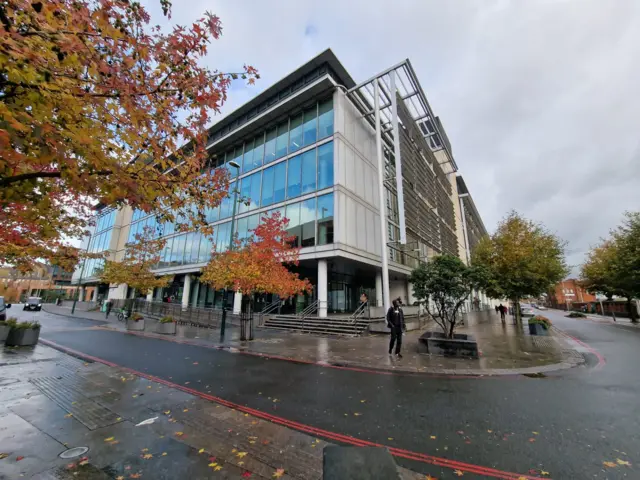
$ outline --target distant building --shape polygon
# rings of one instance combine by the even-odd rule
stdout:
[[[566,279],[555,286],[553,290],[549,294],[549,300],[550,306],[563,308],[569,306],[574,303],[581,303],[596,302],[596,296],[589,293],[581,287],[578,280],[574,279]]]

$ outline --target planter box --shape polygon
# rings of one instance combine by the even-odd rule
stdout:
[[[532,335],[541,335],[545,336],[549,335],[549,331],[542,326],[541,324],[536,323],[534,324],[529,324],[529,333]]]
[[[127,330],[138,331],[144,331],[144,325],[145,327],[144,319],[136,321],[131,320],[127,318]]]
[[[176,333],[176,324],[175,322],[165,323],[161,323],[159,321],[156,327],[156,333],[162,334],[175,335]]]
[[[478,346],[473,336],[465,334],[454,334],[454,338],[450,339],[445,337],[444,333],[440,332],[425,332],[419,339],[419,352],[446,356],[451,357],[479,358],[478,350]]]
[[[11,329],[10,325],[4,325],[0,324],[0,343],[3,345],[6,340],[8,336]]]
[[[29,346],[34,345],[38,342],[40,331],[40,329],[11,329],[6,339],[6,346]]]

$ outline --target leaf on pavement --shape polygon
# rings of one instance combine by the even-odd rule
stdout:
[[[205,450],[206,449],[202,448],[200,449],[199,449],[198,453],[201,454],[205,452]]]
[[[0,453],[0,460],[8,457],[9,455],[10,454],[4,453]]]
[[[167,452],[163,452],[162,455],[163,456],[167,456]]]
[[[247,454],[247,452],[237,452],[237,454],[236,454],[238,458],[242,458],[246,456]]]
[[[616,463],[608,461],[603,461],[603,465],[610,468],[617,467],[618,465]]]
[[[189,411],[188,408],[184,408],[186,409],[183,409],[184,414],[185,413]]]
[[[185,434],[183,432],[179,431],[180,432],[175,432],[175,435],[179,437],[181,437]]]
[[[193,365],[198,365],[198,362],[193,362]]]
[[[215,468],[214,466],[214,471],[218,471],[222,470],[222,466],[218,465]]]
[[[534,438],[529,438],[529,440],[527,440],[531,443],[535,442],[537,440]]]
[[[209,467],[213,467],[212,468],[217,466],[218,465],[217,462],[212,462],[208,464]]]
[[[73,415],[70,413],[67,414],[63,417],[67,418],[71,418]]]
[[[142,457],[143,459],[147,460],[153,458],[153,455],[149,453],[142,455]]]
[[[243,479],[244,478],[249,478],[253,475],[250,472],[246,471],[242,474]]]
[[[354,416],[361,416],[362,414],[358,412],[356,412],[355,411]]]
[[[86,457],[82,457],[78,463],[78,465],[83,466],[83,465],[87,465],[89,462],[88,457],[84,456]]]
[[[133,473],[135,474],[130,474],[129,478],[132,479],[138,479],[142,477],[142,474],[140,473]]]
[[[458,476],[459,477],[463,476],[465,474],[460,470],[454,470],[454,474]]]
[[[538,435],[540,433],[535,431],[534,431],[532,432],[534,435]]]
[[[627,461],[619,459],[616,459],[617,464],[625,466],[631,466],[631,463]]]
[[[541,475],[546,476],[550,475],[551,474],[547,471],[541,470],[540,473]]]
[[[24,456],[17,456],[16,459],[16,461],[20,461],[24,459]]]
[[[166,415],[169,415],[171,413],[170,410],[169,410],[162,412]]]
[[[431,434],[430,439],[434,440],[438,437],[432,435]]]
[[[275,478],[280,478],[284,475],[285,471],[283,468],[278,468],[274,473],[272,477]]]
[[[119,476],[114,480],[125,480],[125,477],[123,476]]]
[[[493,431],[489,429],[486,431],[489,433],[493,433]]]

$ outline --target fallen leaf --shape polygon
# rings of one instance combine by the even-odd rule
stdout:
[[[180,437],[184,435],[184,433],[180,431],[178,432],[176,432],[175,435]]]
[[[434,440],[438,437],[432,435],[431,437],[430,435],[430,439]]]
[[[214,471],[218,471],[222,470],[222,466],[218,465],[214,468]]]
[[[193,365],[198,365],[198,362],[193,362]]]
[[[242,458],[246,456],[247,454],[247,452],[238,452],[237,455],[238,458]]]
[[[8,457],[9,455],[10,454],[4,453],[0,453],[0,460]]]
[[[551,474],[547,471],[541,470],[540,473],[541,475],[546,476],[550,475]]]
[[[77,402],[75,401],[70,403],[73,405],[77,404]]]
[[[197,452],[200,454],[204,453],[206,451],[204,450],[206,449],[202,448]]]
[[[244,478],[249,478],[253,475],[250,472],[246,471],[242,474],[243,479]]]
[[[240,466],[244,465],[244,462],[242,461],[240,461],[236,463],[238,464],[236,465]]]
[[[153,455],[149,453],[145,454],[144,454],[142,458],[146,460],[153,458]]]
[[[189,411],[188,408],[184,408],[186,409],[183,409],[184,414],[185,413]]]
[[[217,462],[212,462],[207,465],[210,467],[214,467],[218,465]]]
[[[138,397],[137,393],[136,395],[132,395],[132,398],[137,398]]]
[[[69,418],[73,416],[70,412],[69,414],[67,414],[66,413],[65,418]]]
[[[152,389],[152,386],[147,386],[147,389]]]
[[[129,478],[133,479],[137,479],[142,477],[142,474],[140,473],[136,473],[134,474],[130,474]]]
[[[284,469],[280,468],[278,468],[274,473],[272,477],[275,478],[280,478],[284,475],[285,471]]]
[[[367,401],[363,399],[362,401],[361,399],[361,403],[365,403]]]
[[[529,440],[527,440],[531,443],[535,442],[537,440],[534,438],[529,438]]]
[[[532,432],[534,435],[538,435],[540,433],[535,431],[534,431]]]
[[[237,451],[238,450],[234,448],[233,450],[232,448],[232,453],[236,453]]]
[[[493,433],[493,431],[489,429],[486,431],[489,433]]]
[[[160,455],[164,456],[167,456],[167,452],[164,452]]]
[[[616,463],[607,461],[605,461],[604,460],[603,465],[610,468],[617,467],[618,465]]]
[[[355,411],[354,416],[361,416],[361,413],[356,412]]]
[[[166,415],[169,415],[171,413],[170,410],[169,410],[162,412]]]
[[[88,457],[82,457],[78,463],[78,465],[83,466],[83,465],[87,465],[89,462]]]
[[[122,420],[122,419],[123,418],[119,417],[115,420],[118,422]]]
[[[125,477],[123,476],[120,476],[116,477],[116,480],[125,480]]]
[[[616,459],[617,464],[625,466],[631,466],[631,463],[627,461],[619,459]]]
[[[455,470],[454,473],[456,475],[459,477],[463,476],[465,474],[460,470]]]
[[[16,461],[20,461],[24,459],[24,456],[18,456],[17,458],[16,456]]]

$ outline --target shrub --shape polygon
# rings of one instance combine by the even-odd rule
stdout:
[[[12,329],[24,330],[31,329],[36,330],[41,328],[39,322],[18,322],[17,318],[11,316],[6,322],[7,325],[11,326]]]
[[[546,317],[540,315],[536,315],[528,320],[529,325],[530,324],[538,324],[542,325],[545,330],[548,330],[551,326],[552,324],[550,320]]]
[[[133,313],[132,313],[129,319],[133,321],[139,321],[143,319],[144,318],[140,313],[136,312],[135,312]]]
[[[164,316],[158,321],[161,323],[175,323],[175,319],[173,317],[169,316]]]
[[[586,316],[584,313],[580,312],[571,312],[565,317],[574,318],[586,318]]]

